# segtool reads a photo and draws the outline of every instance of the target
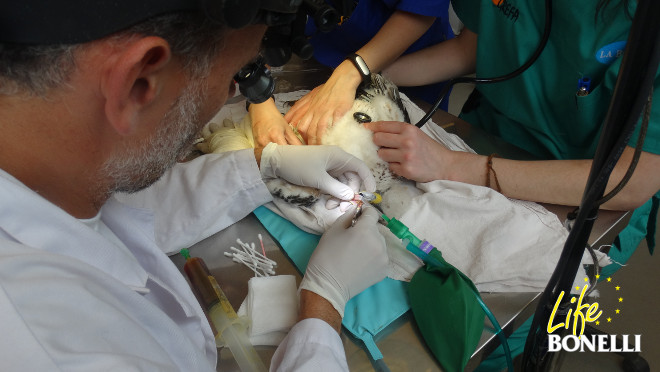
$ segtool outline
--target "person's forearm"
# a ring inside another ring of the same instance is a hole
[[[519,161],[494,157],[492,161],[492,170],[487,170],[487,156],[468,155],[459,157],[462,159],[451,167],[454,172],[446,177],[451,180],[481,185],[487,185],[507,196],[516,199],[564,205],[579,205],[586,182],[588,170],[592,161],[586,160]]]
[[[476,51],[477,35],[465,28],[457,37],[401,57],[384,69],[383,74],[399,86],[416,86],[430,84],[473,73],[476,65]]]
[[[261,103],[255,104],[249,104],[248,111],[253,121],[258,121],[262,117],[267,116],[265,117],[270,117],[270,115],[281,115],[276,106],[273,98],[272,97]]]
[[[299,321],[309,318],[315,318],[323,320],[339,333],[341,330],[341,324],[342,320],[340,315],[330,302],[329,302],[324,298],[313,292],[303,289],[300,292],[300,308],[298,320]]]
[[[435,19],[434,17],[424,16],[400,11],[396,11],[389,18],[373,38],[361,48],[355,52],[362,57],[372,73],[378,73],[385,67],[392,63],[420,37],[429,29]],[[351,86],[356,89],[361,81],[361,76],[353,64],[349,61],[345,60],[337,66],[330,80],[339,78],[344,79],[343,85]],[[402,33],[401,30],[407,30]]]
[[[402,11],[395,11],[388,19],[373,38],[356,52],[363,58],[373,74],[379,72],[384,68],[392,63],[429,29],[435,20],[435,17],[420,15]]]
[[[580,204],[592,164],[590,160],[518,161],[493,157],[492,166],[493,171],[489,172],[490,187],[497,188],[495,174],[504,195],[516,199],[555,204],[576,206]],[[643,204],[658,190],[660,181],[656,171],[650,172],[660,161],[660,156],[643,152],[636,171],[626,187],[610,201],[604,204],[601,208],[616,210],[631,210]],[[480,185],[486,185],[486,167],[487,157],[465,153],[454,153],[451,170],[444,178],[452,180]],[[613,189],[623,177],[628,167],[634,150],[628,146],[612,173],[606,189],[606,193]]]

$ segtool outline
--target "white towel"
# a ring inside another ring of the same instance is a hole
[[[291,275],[279,275],[267,277],[253,277],[248,282],[248,293],[246,298],[239,308],[238,315],[247,318],[249,326],[247,331],[252,345],[278,345],[296,322],[298,314],[298,298],[295,277]]]

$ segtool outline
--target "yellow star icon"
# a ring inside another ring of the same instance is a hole
[[[598,324],[599,326],[600,322],[598,320],[595,322],[597,326]]]
[[[608,322],[611,322],[611,318],[609,316],[607,319]]]
[[[622,302],[623,300],[623,299],[621,296],[619,299],[619,302]]]
[[[579,288],[581,287],[577,286],[574,288],[579,291],[581,289]]]
[[[608,277],[607,280],[609,282],[611,282],[611,277]]]
[[[620,288],[620,286],[617,286],[614,288],[618,291]]]
[[[588,277],[585,277],[584,280],[586,282],[588,282],[589,281]]]
[[[597,274],[595,277],[597,278],[595,279],[599,279],[600,275],[601,274]]]
[[[617,309],[615,310],[616,314],[619,314],[621,312],[619,311],[621,310]]]

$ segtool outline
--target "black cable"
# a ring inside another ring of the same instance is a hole
[[[599,146],[605,149],[613,149],[609,153],[605,151],[598,152],[594,158],[594,164],[580,209],[584,210],[585,205],[593,206],[599,198],[596,194],[602,193],[608,181],[609,176],[617,161],[626,146],[643,106],[648,96],[643,93],[649,91],[655,76],[657,67],[653,69],[644,69],[651,57],[658,57],[650,53],[658,53],[658,46],[651,43],[658,42],[651,35],[658,36],[658,26],[652,25],[647,24],[636,27],[633,23],[627,47],[617,83],[605,123]],[[625,70],[623,64],[632,59],[638,59],[642,61],[629,62]],[[586,219],[595,220],[595,213]],[[617,125],[625,128],[617,132]],[[649,87],[639,87],[643,82]],[[637,36],[633,37],[633,31],[637,32]],[[647,52],[637,52],[640,48]],[[624,127],[620,123],[628,124]],[[635,57],[630,56],[636,53]]]
[[[593,248],[591,245],[587,245],[587,249],[594,264],[594,272],[589,282],[590,287],[585,293],[585,297],[589,297],[589,296],[596,288],[600,270],[598,257],[597,257]]]
[[[626,145],[634,129],[654,81],[660,59],[660,23],[656,22],[660,15],[660,2],[653,0],[639,0],[631,28],[609,109],[604,121],[603,129],[593,162],[587,185],[574,226],[569,235],[555,270],[542,295],[529,332],[523,357],[523,370],[539,370],[549,366],[554,354],[546,354],[547,332],[539,328],[539,324],[547,325],[552,307],[561,292],[570,291],[598,210],[597,203],[602,197],[610,175]],[[570,306],[566,298],[562,306]]]
[[[428,121],[437,110],[446,97],[449,91],[453,85],[461,83],[486,84],[502,82],[513,78],[521,74],[529,68],[538,58],[544,49],[548,41],[551,29],[552,15],[552,0],[545,0],[545,21],[543,34],[536,49],[527,61],[515,70],[504,75],[489,78],[469,77],[460,77],[451,79],[446,83],[437,100],[428,112],[415,124],[419,129]]]
[[[583,198],[582,214],[582,221],[576,221],[576,225],[580,224],[580,226],[585,225],[592,225],[592,222],[595,217],[595,209],[592,213],[588,212],[589,208],[584,208],[590,204],[588,203],[594,204],[597,192],[596,190],[600,189],[601,196],[607,181],[607,176],[616,162],[616,160],[625,147],[625,143],[629,134],[626,136],[620,136],[619,141],[620,143],[610,155],[608,161],[600,168],[596,167],[592,169],[600,169],[596,177],[590,176],[590,180],[595,178],[596,182],[593,183],[593,187],[588,187],[585,193],[585,197]],[[574,249],[574,253],[571,261],[570,259],[565,259],[566,248],[559,261],[555,273],[560,275],[553,275],[547,288],[553,288],[555,291],[555,299],[558,292],[559,294],[559,289],[564,288],[570,288],[571,284],[577,270],[581,256],[581,249]],[[621,80],[628,82],[636,80],[638,81],[643,80],[637,75],[628,73],[625,79],[620,78],[624,71],[621,71],[618,83],[614,93],[622,91],[618,87],[621,83]],[[626,97],[634,97],[639,90],[634,86],[625,94],[620,94],[619,101],[626,101],[624,106],[628,105],[630,107],[634,106],[625,100]],[[557,282],[557,277],[563,280],[563,284],[560,280],[559,284],[552,284]],[[569,236],[569,240],[567,242],[567,246],[569,246],[571,236]],[[629,50],[634,49],[629,43]],[[584,238],[585,242],[588,235],[588,231]],[[574,263],[577,259],[577,264],[568,265],[570,263]],[[647,46],[644,46],[648,50],[653,49]],[[632,128],[630,128],[628,133],[632,133]],[[641,35],[647,35],[650,33],[646,32]],[[655,75],[655,69],[651,72]],[[628,120],[630,122],[636,122],[636,118],[634,121]],[[611,159],[613,155],[617,156],[613,159]],[[534,323],[532,329],[536,329]],[[653,82],[652,75],[650,81]],[[613,98],[613,102],[618,100]],[[577,225],[574,229],[578,230]],[[655,33],[651,32],[652,36]],[[574,246],[579,247],[579,244]],[[629,53],[623,55],[627,56]],[[631,63],[632,66],[635,63]],[[594,173],[592,170],[592,176]],[[588,230],[590,231],[590,226]],[[539,308],[541,308],[540,304]],[[632,29],[631,34],[632,36]]]

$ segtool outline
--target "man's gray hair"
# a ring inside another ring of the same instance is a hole
[[[85,44],[63,45],[20,45],[0,43],[0,94],[11,95],[19,93],[26,93],[43,97],[50,89],[66,84],[75,66],[75,53],[80,48],[84,48]],[[226,27],[200,13],[175,13],[155,17],[107,37],[119,42],[138,35],[158,36],[168,41],[174,55],[178,56],[182,59],[186,71],[192,76],[201,76],[207,72],[211,61],[221,50]]]

